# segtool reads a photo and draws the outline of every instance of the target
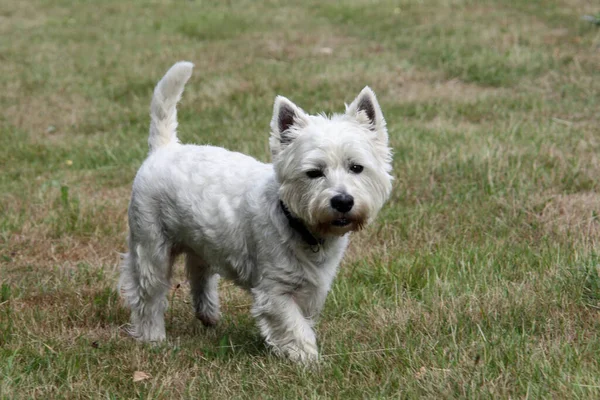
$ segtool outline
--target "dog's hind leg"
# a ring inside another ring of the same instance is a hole
[[[218,282],[219,278],[218,274],[212,272],[210,268],[201,258],[194,254],[186,253],[186,269],[188,278],[190,283],[195,315],[205,326],[215,326],[220,317],[218,289]]]
[[[131,310],[131,327],[129,331],[131,335],[143,341],[161,341],[165,339],[164,313],[168,305],[167,294],[170,287],[171,268],[174,258],[168,246],[164,244],[155,246],[151,249],[136,243],[132,240],[130,244],[130,251],[123,260],[120,280],[119,284],[121,293]]]

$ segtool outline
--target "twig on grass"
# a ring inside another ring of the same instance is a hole
[[[368,350],[351,352],[343,353],[338,353],[324,354],[320,357],[329,357],[347,355],[361,354],[370,353],[376,353],[392,351],[398,350],[401,348],[399,347],[395,347],[393,348],[387,348]]]

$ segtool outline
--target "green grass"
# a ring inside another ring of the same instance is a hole
[[[600,124],[600,29],[579,17],[599,13],[589,2],[578,0],[395,1],[299,2],[284,1],[198,2],[76,2],[41,0],[33,2],[4,1],[0,6],[0,328],[0,398],[98,398],[293,398],[302,397],[363,398],[598,398],[600,394],[600,142],[597,135]],[[317,369],[305,369],[270,355],[249,315],[250,297],[226,282],[221,287],[223,319],[215,329],[205,329],[193,318],[186,279],[178,266],[166,319],[169,342],[155,347],[138,344],[121,331],[129,316],[116,291],[119,256],[126,248],[126,212],[131,182],[147,151],[148,109],[153,86],[171,64],[184,58],[197,64],[179,109],[180,137],[185,142],[216,144],[269,161],[268,128],[274,95],[284,94],[311,113],[341,111],[367,83],[376,91],[387,120],[394,153],[394,192],[376,223],[354,236],[317,328],[322,361]],[[150,378],[134,383],[133,372],[144,371]]]

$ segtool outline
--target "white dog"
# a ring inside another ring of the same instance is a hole
[[[391,154],[385,122],[374,93],[366,86],[343,114],[330,117],[309,115],[286,98],[279,96],[275,99],[270,142],[273,164],[264,164],[246,155],[211,146],[181,145],[176,135],[176,105],[192,72],[193,64],[180,61],[170,69],[156,87],[152,102],[148,157],[140,168],[134,181],[129,209],[129,253],[124,257],[120,281],[121,292],[131,310],[131,334],[143,341],[160,341],[165,339],[164,315],[173,262],[177,255],[184,253],[196,316],[206,325],[214,325],[219,319],[218,279],[221,275],[250,291],[254,300],[252,311],[262,334],[275,352],[301,362],[317,360],[318,352],[313,325],[322,308],[348,242],[348,232],[358,230],[372,221],[389,196],[391,189]]]

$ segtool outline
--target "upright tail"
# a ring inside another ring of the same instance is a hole
[[[151,122],[148,142],[151,153],[161,147],[173,142],[177,143],[178,139],[176,134],[177,122],[177,113],[176,106],[181,98],[185,84],[192,75],[193,63],[183,61],[177,63],[171,67],[157,85],[155,89],[150,109]]]

